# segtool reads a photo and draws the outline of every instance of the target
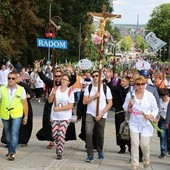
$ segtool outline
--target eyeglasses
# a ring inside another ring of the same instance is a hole
[[[98,75],[93,75],[92,78],[100,76]]]
[[[140,85],[144,86],[146,84],[144,83],[136,83],[136,86],[140,86]]]
[[[69,80],[62,78],[62,80],[66,81],[70,81]]]
[[[8,80],[12,80],[10,79],[15,80],[15,78],[13,77],[8,77]]]
[[[58,76],[60,79],[61,75],[55,75],[56,79]]]

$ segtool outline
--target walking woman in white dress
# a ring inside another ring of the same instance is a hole
[[[140,76],[136,78],[135,83],[136,89],[133,91],[132,96],[129,92],[127,95],[123,106],[124,110],[129,110],[130,117],[129,120],[130,133],[131,143],[131,154],[132,170],[138,170],[139,162],[139,143],[140,145],[143,153],[143,157],[144,159],[143,164],[144,168],[146,168],[150,166],[150,138],[153,134],[153,128],[149,120],[153,120],[157,115],[158,113],[158,109],[157,105],[156,100],[152,93],[145,89],[146,83],[146,79],[142,76]]]

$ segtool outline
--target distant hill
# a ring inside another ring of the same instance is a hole
[[[137,25],[135,24],[114,24],[114,26],[119,27],[137,27]],[[139,25],[138,26],[138,27],[142,27],[142,28],[146,26],[145,24],[141,24]]]
[[[121,37],[128,36],[126,35],[131,35],[133,37],[139,34],[144,37],[145,35],[145,26],[147,25],[142,24],[144,25],[140,25],[136,26],[138,25],[126,24],[114,24],[114,27],[117,27],[119,30],[121,34]]]
[[[128,35],[132,35],[130,36],[134,37],[139,34],[144,37],[145,35],[145,26],[147,25],[143,24],[139,25],[138,26],[134,24],[135,25],[131,24],[114,24],[114,22],[111,22],[111,24],[113,27],[117,27],[119,30],[122,38],[123,37]],[[99,20],[94,20],[93,24],[95,25],[96,29],[99,28]]]

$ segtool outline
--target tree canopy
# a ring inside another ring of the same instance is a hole
[[[158,37],[164,41],[167,42],[168,45],[167,46],[169,50],[168,55],[170,60],[170,3],[166,3],[156,7],[153,11],[151,15],[151,19],[149,20],[147,25],[146,30],[150,32],[151,31],[155,33],[157,37]]]
[[[107,8],[107,12],[111,13],[114,10],[109,0],[102,0],[98,1],[94,0],[38,0],[5,0],[1,2],[0,15],[0,24],[2,25],[0,28],[0,57],[3,58],[5,57],[11,59],[20,59],[26,64],[30,64],[35,59],[45,58],[43,56],[47,56],[47,49],[43,48],[37,48],[36,43],[36,39],[39,37],[45,38],[45,34],[48,30],[49,24],[49,2],[53,3],[52,4],[51,13],[51,17],[59,16],[62,19],[61,30],[57,31],[56,35],[56,39],[66,39],[69,43],[69,47],[67,51],[61,50],[55,50],[55,55],[61,60],[65,61],[65,59],[69,60],[78,60],[79,31],[80,22],[82,26],[82,32],[87,32],[89,36],[92,30],[91,26],[92,20],[86,16],[87,12],[102,12],[102,5],[106,4]],[[57,20],[54,21],[58,24]]]

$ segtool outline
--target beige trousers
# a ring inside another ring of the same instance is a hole
[[[140,145],[142,150],[143,156],[144,161],[149,161],[150,159],[150,137],[146,137],[140,136],[140,134],[136,132],[130,131],[131,145],[131,159],[132,165],[137,165],[138,167],[139,163],[139,143]]]

